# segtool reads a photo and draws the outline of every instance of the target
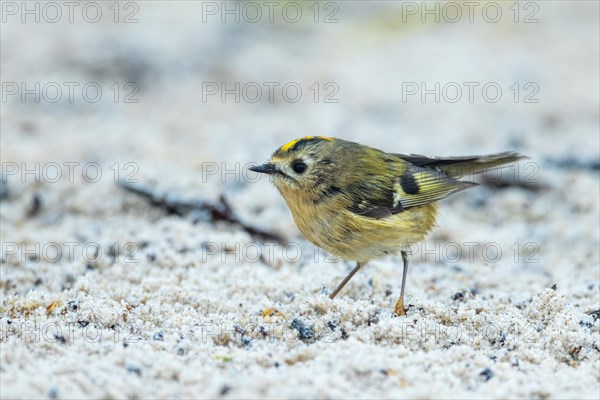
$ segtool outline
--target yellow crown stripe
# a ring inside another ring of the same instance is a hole
[[[289,150],[296,144],[301,141],[305,140],[316,139],[326,140],[330,141],[333,140],[332,138],[320,136],[308,136],[300,138],[299,138],[292,141],[282,146],[281,146],[280,150],[283,152],[287,152]]]

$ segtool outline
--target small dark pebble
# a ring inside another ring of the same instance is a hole
[[[231,391],[231,387],[227,385],[223,385],[220,390],[219,393],[220,396],[224,396]]]
[[[234,327],[234,331],[239,334],[241,335],[245,335],[246,333],[245,329],[241,326],[242,325],[237,324]]]
[[[526,308],[532,301],[532,298],[528,298],[528,299],[522,302],[515,305],[516,307],[517,308],[521,310]]]
[[[280,364],[279,362],[275,362],[274,365],[275,368],[279,368]]]
[[[54,386],[52,387],[51,387],[48,393],[48,397],[52,399],[54,399],[58,398],[58,388]]]
[[[347,332],[344,328],[341,328],[340,333],[341,331],[341,337],[343,340],[347,340],[349,336]]]
[[[590,322],[588,322],[581,320],[583,321],[579,321],[579,325],[586,328],[592,328],[593,326],[594,325]]]
[[[390,289],[386,289],[385,292],[385,297],[388,297],[394,292]]]
[[[581,346],[577,346],[572,348],[568,351],[568,353],[572,358],[574,360],[579,360],[580,353],[582,348]]]
[[[458,292],[453,295],[452,300],[456,300],[454,301],[460,300],[464,300],[464,296],[465,297],[463,292]]]
[[[551,288],[552,290],[556,291],[557,289],[557,284],[556,283],[552,285]]]
[[[284,292],[284,294],[287,300],[291,301],[290,302],[294,300],[295,298],[295,294],[291,292]]]
[[[296,329],[298,333],[298,337],[304,342],[308,342],[314,340],[314,335],[312,329],[305,324],[302,320],[296,318],[292,321],[291,326],[291,328]]]
[[[477,198],[470,200],[471,206],[474,208],[478,209],[482,208],[487,205],[488,201],[487,199],[481,198]]]
[[[82,320],[81,320],[77,321],[77,322],[80,328],[84,328],[88,326],[90,322],[88,321]]]
[[[178,348],[177,353],[179,356],[183,356],[185,354],[185,350],[182,348]]]
[[[58,342],[62,343],[63,344],[67,343],[66,342],[66,340],[64,336],[55,334],[54,337],[57,341]]]
[[[343,327],[340,327],[339,323],[336,321],[335,321],[332,320],[327,322],[327,326],[333,331],[340,330],[341,336],[342,339],[345,340],[348,338],[348,335],[346,331]]]
[[[139,367],[130,365],[130,366],[127,367],[127,372],[135,374],[138,376],[141,376],[141,370]]]
[[[486,368],[482,371],[481,371],[479,375],[483,381],[489,381],[494,375],[493,371],[489,368]]]
[[[500,334],[499,344],[503,347],[506,341],[506,335],[505,333],[501,331]]]
[[[29,209],[26,215],[30,218],[35,217],[41,211],[42,205],[42,199],[40,194],[36,192],[33,196],[31,204]]]
[[[387,369],[383,369],[385,368],[379,370],[379,371],[382,375],[387,376],[388,376],[388,372]]]
[[[157,332],[156,332],[153,337],[153,340],[158,341],[164,341],[164,333],[161,331]]]
[[[0,181],[0,199],[7,199],[9,195],[9,190],[8,186],[7,177],[4,175],[2,175]]]
[[[117,243],[115,242],[116,243],[108,247],[107,252],[106,254],[112,259],[111,262],[113,264],[118,257],[120,252]]]
[[[67,306],[68,310],[72,312],[76,312],[78,310],[79,306],[79,305],[78,301],[73,299],[68,301]]]
[[[373,314],[369,316],[368,322],[368,326],[370,326],[373,324],[377,324],[379,321],[379,316],[381,312],[381,309],[376,309],[374,313]]]
[[[265,338],[269,336],[269,332],[265,327],[261,325],[259,328],[259,333]]]

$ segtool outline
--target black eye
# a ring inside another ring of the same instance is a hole
[[[301,161],[297,161],[293,163],[292,167],[294,171],[295,172],[299,174],[303,173],[307,168],[307,165],[303,162]]]

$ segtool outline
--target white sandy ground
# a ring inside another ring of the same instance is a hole
[[[15,162],[20,171],[5,177],[0,213],[2,248],[0,271],[0,398],[315,398],[597,398],[600,392],[600,320],[590,312],[600,309],[598,2],[539,2],[539,23],[525,25],[504,18],[501,22],[402,24],[399,5],[387,1],[367,8],[361,2],[341,3],[338,24],[268,24],[202,23],[198,2],[141,2],[138,24],[23,24],[9,21],[2,24],[2,82],[100,82],[108,95],[98,102],[2,102],[2,169]],[[400,288],[401,258],[377,260],[356,275],[334,302],[326,295],[351,268],[351,263],[333,261],[301,238],[282,199],[268,181],[244,172],[245,163],[265,160],[276,147],[304,133],[334,135],[397,152],[454,155],[515,150],[531,156],[531,162],[505,171],[507,180],[518,171],[520,181],[538,180],[543,190],[476,188],[442,201],[438,227],[412,258],[407,289],[408,317],[392,318],[391,313]],[[223,193],[245,224],[279,233],[289,244],[268,246],[239,227],[173,215],[115,184],[115,161],[121,180],[130,171],[140,183],[179,200],[216,199]],[[300,102],[202,102],[202,82],[299,82],[306,92]],[[499,82],[506,92],[500,102],[402,102],[402,82]],[[108,88],[112,82],[139,82],[138,104],[114,103]],[[337,82],[339,103],[313,103],[308,86],[313,82]],[[509,88],[515,81],[539,84],[538,103],[514,102]],[[65,176],[51,183],[51,163],[79,162],[72,184]],[[91,161],[99,164],[103,175],[93,184],[80,173]],[[42,179],[22,175],[22,167],[33,168],[38,161]],[[224,167],[238,172],[222,176]]]

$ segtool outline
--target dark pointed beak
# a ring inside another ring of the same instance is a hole
[[[250,170],[255,172],[269,174],[274,174],[279,172],[279,171],[274,164],[270,163],[266,163],[262,165],[253,166],[249,167]]]

